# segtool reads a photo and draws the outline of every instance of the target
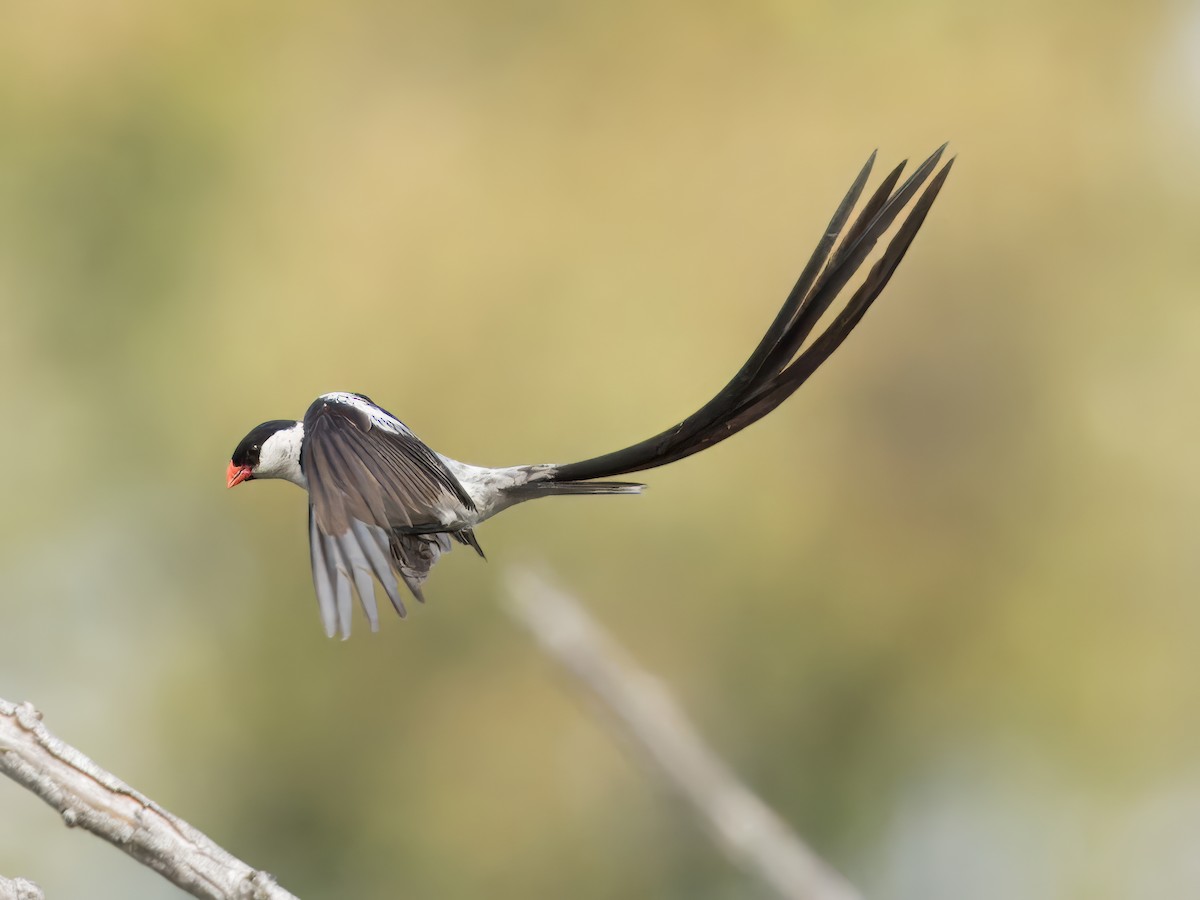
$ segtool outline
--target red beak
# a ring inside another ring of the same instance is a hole
[[[249,466],[236,466],[231,460],[227,470],[227,487],[231,488],[251,478],[253,473]]]

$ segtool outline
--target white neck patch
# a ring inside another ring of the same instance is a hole
[[[254,478],[277,478],[287,480],[307,490],[306,479],[300,467],[300,458],[304,429],[303,422],[297,422],[293,427],[276,432],[263,442],[258,465],[254,470]]]

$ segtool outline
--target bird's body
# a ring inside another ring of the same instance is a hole
[[[642,484],[612,482],[555,482],[556,465],[537,465],[494,468],[469,465],[432,451],[400,420],[360,393],[332,392],[318,397],[300,421],[275,420],[256,427],[235,449],[228,470],[229,487],[250,479],[276,478],[292,482],[310,493],[310,535],[315,581],[327,632],[350,633],[349,576],[353,575],[355,586],[373,628],[379,626],[371,577],[377,578],[401,617],[406,614],[396,578],[397,573],[414,596],[423,601],[421,586],[434,562],[457,541],[483,553],[473,533],[479,523],[514,504],[548,494],[591,494],[640,493]]]
[[[473,530],[483,521],[519,502],[554,495],[641,493],[642,484],[600,480],[664,465],[705,449],[744,428],[777,407],[837,348],[886,284],[915,235],[949,170],[949,163],[937,173],[866,278],[825,331],[804,348],[811,331],[881,237],[933,173],[941,149],[896,190],[902,166],[893,171],[866,204],[858,219],[841,235],[870,172],[870,161],[859,175],[770,329],[743,368],[708,404],[671,429],[622,450],[567,465],[543,464],[495,468],[468,465],[431,450],[401,421],[362,394],[339,392],[324,394],[312,403],[302,420],[272,420],[254,428],[235,449],[227,472],[229,487],[251,479],[285,479],[309,491],[310,537],[314,582],[327,634],[349,635],[354,587],[373,629],[378,627],[373,581],[381,584],[400,616],[405,615],[398,579],[421,601],[421,586],[434,563],[458,541],[483,554]]]

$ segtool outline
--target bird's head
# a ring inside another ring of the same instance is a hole
[[[300,457],[303,434],[303,423],[292,420],[273,420],[258,425],[247,434],[234,450],[227,471],[227,486],[231,488],[245,481],[268,478],[283,478],[306,488],[306,481],[300,468]]]

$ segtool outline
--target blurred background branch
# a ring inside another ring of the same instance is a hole
[[[564,667],[600,701],[626,735],[644,751],[664,780],[688,802],[721,849],[733,862],[785,900],[856,900],[860,895],[808,847],[766,804],[742,784],[703,740],[659,681],[635,663],[593,619],[578,600],[528,569],[513,568],[508,575],[508,609],[531,632],[547,655]],[[201,833],[49,733],[39,713],[30,703],[16,704],[0,699],[0,772],[32,791],[61,813],[68,826],[78,825],[115,845],[195,897],[220,899],[249,896],[262,900],[285,900],[294,896],[278,886],[270,875],[250,868]],[[0,900],[34,900],[44,895],[30,881],[0,879]]]
[[[38,886],[23,878],[11,879],[0,876],[0,900],[44,900],[44,894]]]
[[[68,827],[79,826],[111,843],[195,897],[216,900],[252,897],[256,900],[288,900],[294,896],[277,885],[272,876],[249,867],[200,832],[95,764],[91,759],[51,734],[43,725],[40,714],[30,703],[16,704],[0,699],[0,772],[25,787],[60,812]],[[6,881],[0,877],[0,898],[25,900],[43,896],[38,889],[25,880]]]
[[[594,696],[631,741],[645,752],[656,773],[686,800],[720,848],[733,862],[786,900],[854,900],[860,896],[850,884],[816,855],[763,801],[743,784],[705,742],[659,680],[637,665],[588,613],[579,600],[528,569],[513,568],[508,575],[508,608],[516,619],[532,632],[542,649],[572,675]]]

